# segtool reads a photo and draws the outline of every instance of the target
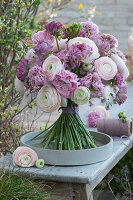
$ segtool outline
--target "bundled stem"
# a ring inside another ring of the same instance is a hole
[[[34,139],[40,135],[41,133],[45,134],[43,139],[41,143],[45,143],[44,146],[45,149],[48,148],[52,141],[53,143],[54,141],[54,149],[57,150],[77,150],[90,148],[94,148],[96,147],[95,142],[93,138],[85,126],[81,119],[77,113],[68,113],[62,112],[62,113],[55,123],[49,128],[47,130],[43,131],[33,138]]]

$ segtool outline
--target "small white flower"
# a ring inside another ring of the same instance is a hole
[[[119,56],[112,53],[111,55],[111,59],[116,63],[118,70],[118,71],[122,73],[124,79],[127,79],[128,75],[129,77],[129,72],[127,67],[123,61]]]
[[[92,48],[92,54],[90,55],[86,58],[81,61],[85,63],[89,63],[94,59],[95,59],[99,57],[98,49],[96,45],[93,41],[88,38],[80,37],[75,37],[77,38],[70,39],[68,43],[68,46],[70,49],[71,45],[78,43],[83,44],[81,43],[86,43],[88,45]]]
[[[16,91],[17,91],[23,94],[24,92],[24,83],[21,81],[16,77],[15,80],[15,87]]]
[[[92,69],[92,64],[88,64],[84,63],[83,66],[83,70],[87,72],[91,70],[89,69]]]
[[[109,86],[105,86],[103,91],[102,95],[105,99],[109,99],[110,97],[111,92],[112,94],[112,88]]]
[[[88,88],[83,86],[79,86],[74,92],[73,96],[71,98],[72,101],[78,105],[82,105],[87,103],[88,101],[89,103],[90,93],[90,92]]]

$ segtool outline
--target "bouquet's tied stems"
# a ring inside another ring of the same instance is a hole
[[[93,138],[89,132],[80,118],[80,117],[78,114],[78,106],[77,106],[74,104],[72,104],[72,105],[65,108],[62,108],[62,113],[55,123],[49,128],[42,132],[41,133],[45,133],[42,143],[44,142],[44,147],[45,149],[48,148],[52,141],[54,144],[54,145],[53,149],[58,150],[76,150],[90,148],[94,148],[96,147],[95,142]],[[40,132],[39,134],[37,135],[40,135]]]

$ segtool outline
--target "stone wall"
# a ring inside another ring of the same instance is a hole
[[[61,21],[70,23],[74,21],[85,21],[85,19],[76,11],[74,9],[78,10],[78,4],[81,3],[83,4],[83,8],[85,8],[86,12],[88,8],[92,6],[96,5],[97,11],[98,11],[102,14],[100,16],[96,16],[91,20],[94,22],[98,25],[99,25],[100,32],[108,33],[113,34],[117,39],[118,37],[119,45],[119,49],[126,52],[127,50],[128,45],[127,40],[129,31],[130,31],[133,26],[133,0],[75,0],[73,4],[70,7],[70,9],[68,8],[58,13],[58,19]]]

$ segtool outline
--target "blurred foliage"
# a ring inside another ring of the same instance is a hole
[[[15,76],[16,68],[13,66],[16,64],[20,61],[27,50],[27,46],[22,41],[26,38],[31,38],[31,35],[33,31],[39,29],[38,25],[35,22],[35,16],[37,12],[39,6],[42,0],[3,0],[1,2],[0,11],[1,15],[0,20],[0,86],[1,84],[3,89],[11,84],[12,84],[14,76]]]
[[[20,127],[14,123],[14,117],[20,113],[20,110],[15,106],[20,98],[15,91],[14,84],[14,80],[16,72],[16,67],[18,63],[26,53],[27,49],[27,45],[23,42],[25,38],[26,39],[30,39],[33,32],[40,29],[40,25],[35,23],[35,16],[37,12],[39,6],[42,0],[1,0],[0,3],[0,61],[0,149],[4,151],[4,148],[9,149],[15,148],[18,144],[19,140],[18,136],[20,131]]]
[[[122,159],[111,171],[104,179],[101,184],[96,188],[98,189],[107,190],[111,190],[115,197],[118,193],[121,197],[125,197],[125,199],[130,200],[133,198],[133,147]]]

